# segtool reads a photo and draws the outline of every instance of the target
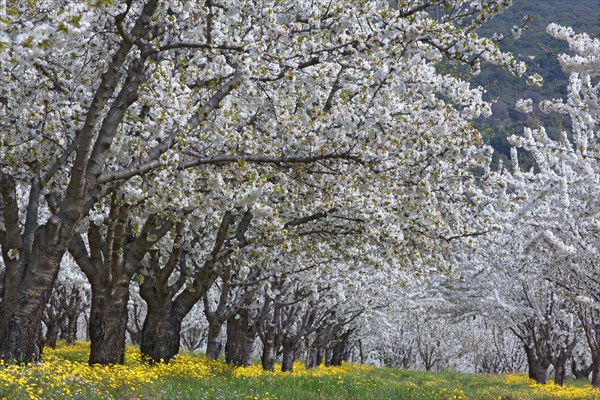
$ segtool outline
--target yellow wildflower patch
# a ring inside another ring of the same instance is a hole
[[[123,390],[129,393],[138,393],[143,386],[154,383],[159,379],[182,377],[200,379],[224,373],[229,367],[220,362],[197,356],[181,355],[168,364],[149,365],[141,360],[139,349],[129,346],[126,350],[126,365],[114,365],[106,366],[98,365],[90,366],[86,363],[89,353],[89,343],[79,342],[73,346],[60,345],[55,349],[45,349],[43,358],[39,365],[0,365],[0,382],[4,383],[0,392],[4,395],[14,393],[14,397],[34,399],[49,398],[113,398],[113,393]]]
[[[308,369],[300,362],[294,362],[294,373],[283,373],[279,363],[275,372],[264,371],[259,364],[239,369],[202,356],[182,353],[167,364],[162,363],[150,365],[142,361],[138,347],[126,347],[126,365],[88,366],[89,343],[78,343],[74,346],[67,346],[62,342],[56,349],[45,349],[43,360],[37,365],[16,365],[0,363],[0,399],[22,400],[71,399],[150,399],[180,398],[278,400],[289,398],[317,399],[330,398],[360,398],[383,399],[396,398],[422,400],[505,400],[509,399],[532,400],[600,400],[600,391],[583,382],[562,387],[554,384],[540,385],[530,380],[526,374],[492,375],[474,375],[445,372],[435,373],[384,368],[348,363],[338,366]]]
[[[589,387],[578,387],[569,385],[561,386],[557,385],[551,380],[546,384],[539,384],[528,378],[527,374],[523,373],[517,374],[510,374],[505,377],[504,381],[508,386],[518,385],[529,386],[532,399],[542,398],[546,399],[567,400],[600,400],[600,390]]]

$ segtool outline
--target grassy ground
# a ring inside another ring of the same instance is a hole
[[[600,399],[600,391],[591,388],[587,382],[570,381],[566,387],[535,385],[523,374],[501,375],[482,375],[441,372],[434,373],[362,366],[354,364],[308,371],[300,364],[296,364],[294,374],[264,373],[258,365],[248,368],[232,368],[220,362],[210,360],[200,356],[183,354],[168,365],[148,366],[140,361],[138,349],[127,348],[127,366],[89,367],[85,363],[89,349],[88,343],[79,343],[74,348],[61,345],[55,350],[45,350],[44,361],[38,366],[0,366],[0,399],[221,399],[284,400],[337,399],[342,400],[355,399],[376,400],[380,399],[449,400],[569,400]]]

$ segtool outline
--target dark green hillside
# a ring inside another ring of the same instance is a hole
[[[568,129],[570,123],[557,115],[545,115],[538,112],[529,116],[514,112],[514,103],[520,98],[531,98],[536,102],[542,99],[561,97],[565,97],[568,77],[563,73],[555,55],[569,51],[566,43],[552,38],[545,33],[547,25],[552,22],[571,27],[578,32],[585,32],[597,38],[600,34],[600,0],[515,0],[512,8],[481,29],[482,34],[490,35],[496,31],[508,36],[513,26],[522,24],[524,16],[531,15],[532,19],[519,40],[507,38],[501,42],[501,48],[506,51],[511,51],[521,60],[527,62],[528,74],[539,73],[545,80],[543,88],[535,88],[528,86],[526,77],[518,79],[494,66],[489,66],[483,69],[481,74],[474,82],[487,88],[489,99],[497,100],[493,110],[495,115],[490,119],[478,121],[478,125],[485,133],[485,140],[496,149],[496,160],[507,157],[510,149],[505,137],[522,132],[524,126],[536,126],[538,122],[544,125],[551,134],[555,135],[563,129]]]

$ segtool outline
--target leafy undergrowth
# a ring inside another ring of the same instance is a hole
[[[148,366],[141,361],[138,349],[131,347],[127,349],[125,366],[89,367],[86,363],[89,350],[89,343],[80,343],[71,347],[61,344],[54,350],[46,348],[43,362],[36,366],[0,365],[0,398],[5,399],[247,399],[260,400],[291,399],[348,399],[483,400],[569,400],[600,399],[600,391],[591,388],[587,382],[571,381],[564,387],[553,385],[536,385],[523,374],[501,375],[480,375],[449,372],[424,372],[346,364],[341,367],[320,368],[316,370],[306,370],[302,364],[297,363],[293,374],[264,372],[258,365],[247,368],[234,368],[199,355],[183,354],[167,365]]]

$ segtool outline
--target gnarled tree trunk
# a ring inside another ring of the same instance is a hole
[[[336,366],[340,366],[344,360],[349,339],[352,332],[353,331],[349,330],[340,335],[340,336],[336,341],[333,348],[333,352],[331,361],[331,365]]]
[[[535,380],[537,375],[537,371],[539,367],[539,365],[537,357],[535,353],[535,351],[531,346],[525,345],[524,344],[524,349],[526,353],[528,366],[528,377]]]
[[[206,355],[211,358],[217,360],[220,355],[223,347],[220,338],[223,321],[217,318],[212,318],[209,320],[209,324],[207,336],[207,344]]]
[[[181,320],[174,314],[171,306],[171,302],[157,306],[154,304],[148,304],[148,310],[142,331],[141,350],[143,357],[154,362],[163,362],[168,363],[172,358],[178,354],[180,346]]]
[[[58,324],[52,324],[48,326],[47,327],[46,335],[45,337],[44,344],[52,348],[56,348],[56,345],[59,333],[60,327]]]
[[[576,342],[576,337],[577,336],[573,335],[572,339],[563,345],[565,346],[560,345],[555,351],[553,355],[551,361],[554,368],[554,383],[557,385],[562,386],[564,383],[566,372],[566,365],[569,358],[570,358],[575,346]]]
[[[90,364],[122,364],[124,360],[128,313],[129,290],[132,277],[141,269],[142,261],[152,246],[171,230],[173,222],[165,221],[155,215],[151,215],[147,218],[139,236],[135,236],[129,221],[129,206],[113,196],[110,213],[106,225],[106,232],[102,232],[96,224],[90,224],[88,232],[89,254],[82,237],[78,234],[74,236],[69,245],[69,251],[89,280],[92,288],[91,311],[88,326],[91,343]]]
[[[554,383],[557,385],[562,386],[564,383],[564,381],[566,373],[566,369],[565,364],[560,364],[554,367]]]
[[[89,323],[89,333],[91,344],[89,361],[90,365],[97,364],[123,364],[125,351],[125,336],[127,323],[128,313],[127,307],[129,298],[129,280],[124,280],[117,284],[106,287],[97,287],[97,284],[92,283],[92,294],[91,309]]]
[[[20,262],[6,263],[6,256],[4,261],[7,269],[5,274],[4,295],[0,310],[0,359],[22,362],[38,362],[41,355],[42,345],[41,328],[44,308],[48,300],[57,275],[66,244],[58,242],[56,235],[57,223],[47,228],[38,228],[31,259],[28,264],[24,265]]]
[[[281,368],[282,372],[293,372],[293,364],[295,360],[295,343],[291,340],[284,336],[282,339],[282,352],[283,350],[282,359],[282,366]]]
[[[261,362],[263,370],[270,371],[274,371],[275,369],[276,355],[276,351],[275,347],[274,338],[270,338],[263,341],[263,349],[261,358]]]
[[[177,355],[180,347],[181,327],[184,318],[198,301],[205,295],[214,280],[212,269],[214,258],[209,261],[195,271],[193,283],[187,286],[175,297],[183,286],[185,279],[178,279],[174,284],[169,284],[169,278],[179,263],[181,271],[185,271],[186,256],[179,246],[174,246],[166,264],[162,267],[160,261],[160,255],[156,252],[151,252],[150,261],[151,273],[145,277],[144,281],[140,286],[140,295],[147,304],[147,311],[142,330],[141,347],[142,356],[153,362],[168,362]],[[179,242],[182,232],[182,224],[177,226],[177,235],[175,242]]]
[[[236,366],[245,366],[247,363],[247,357],[246,342],[247,336],[246,334],[249,327],[249,317],[247,309],[243,308],[238,311],[238,314],[231,317],[227,320],[227,340],[225,348],[226,363],[235,365]]]
[[[68,316],[67,326],[66,341],[67,345],[74,345],[77,338],[79,311]]]
[[[224,249],[229,226],[234,222],[235,217],[231,212],[226,212],[222,220],[210,258],[201,266],[194,263],[196,269],[190,277],[194,280],[181,291],[186,281],[183,271],[188,271],[186,264],[186,254],[182,250],[180,244],[184,224],[177,224],[176,236],[172,250],[165,265],[161,265],[159,252],[150,252],[149,264],[150,270],[140,287],[140,295],[146,301],[148,308],[143,327],[141,350],[143,356],[155,362],[163,361],[167,362],[177,354],[180,346],[181,324],[184,318],[198,301],[204,296],[211,286],[216,276],[213,269],[219,258],[230,254],[231,248]],[[251,221],[253,216],[249,213],[245,213],[241,220],[236,236],[241,244],[244,240],[243,236]],[[178,264],[182,273],[176,282],[169,284],[169,279]],[[219,321],[215,321],[214,325],[208,335],[216,335],[220,328]],[[214,340],[209,337],[209,349],[214,357],[218,357],[218,353],[215,348],[210,348],[214,344]]]

